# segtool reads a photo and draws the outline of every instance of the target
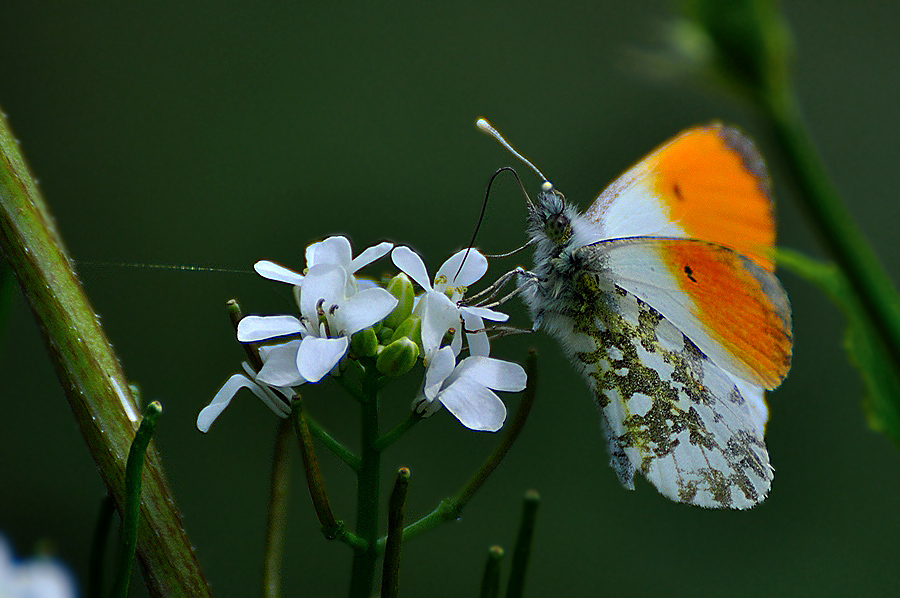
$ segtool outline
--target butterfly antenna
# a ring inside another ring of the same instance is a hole
[[[483,132],[494,138],[497,141],[516,157],[535,172],[541,179],[544,183],[543,187],[550,183],[548,179],[531,161],[526,158],[519,152],[501,135],[499,131],[495,128],[484,118],[479,118],[476,122],[476,126]]]
[[[467,258],[470,251],[474,246],[476,239],[485,215],[492,186],[497,177],[501,172],[508,171],[512,172],[517,180],[522,191],[525,195],[527,201],[530,203],[530,200],[518,175],[513,168],[507,166],[499,169],[493,174],[487,186],[480,214],[470,242],[467,247],[466,252],[454,277],[458,276]]]

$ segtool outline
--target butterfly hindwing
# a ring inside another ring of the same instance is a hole
[[[675,501],[711,508],[749,508],[763,499],[770,488],[772,475],[760,425],[744,397],[729,375],[707,358],[695,344],[651,306],[619,286],[610,286],[601,274],[583,270],[577,283],[585,302],[580,310],[570,313],[572,361],[585,374],[605,420],[611,463],[623,485],[631,489],[634,470],[640,471],[664,495]]]

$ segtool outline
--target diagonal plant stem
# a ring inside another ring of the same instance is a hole
[[[515,415],[504,436],[480,468],[464,487],[454,496],[443,500],[432,512],[406,527],[403,533],[403,541],[407,541],[447,521],[457,519],[467,503],[504,459],[521,432],[527,420],[536,395],[538,381],[536,352],[532,349],[529,353],[525,368],[527,373],[527,384]],[[386,542],[385,538],[378,539],[378,550],[384,550]]]
[[[78,280],[49,211],[34,182],[4,117],[0,114],[0,245],[38,322],[68,401],[108,491],[121,511],[125,503],[124,482],[126,458],[139,420],[138,412],[122,369]],[[137,548],[145,582],[153,596],[209,596],[209,590],[190,542],[185,532],[157,452],[151,447],[148,451],[145,466]]]
[[[326,539],[338,539],[349,545],[356,550],[365,550],[368,545],[366,541],[347,529],[343,523],[335,518],[325,488],[324,481],[321,475],[316,454],[302,402],[298,394],[291,403],[293,424],[299,441],[303,463],[312,502]]]
[[[894,285],[863,234],[856,225],[849,211],[834,186],[803,123],[795,93],[787,82],[773,87],[762,95],[761,104],[770,121],[779,144],[786,156],[790,171],[800,190],[799,198],[818,230],[818,236],[843,271],[895,366],[900,370],[900,298]]]

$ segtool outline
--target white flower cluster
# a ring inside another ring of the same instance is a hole
[[[54,559],[40,557],[28,560],[15,560],[11,549],[4,538],[0,535],[0,598],[75,598],[76,590],[74,579],[67,569]]]
[[[503,424],[507,413],[503,403],[492,390],[519,391],[525,388],[526,374],[520,365],[489,357],[490,348],[483,320],[506,321],[507,315],[487,308],[467,306],[462,303],[467,287],[479,280],[487,271],[487,259],[475,249],[460,251],[443,263],[432,283],[422,259],[409,248],[385,243],[370,247],[354,259],[348,239],[336,235],[311,245],[306,250],[307,269],[303,275],[268,261],[259,261],[254,268],[263,277],[293,286],[300,315],[248,316],[239,321],[237,337],[240,342],[276,341],[260,350],[263,367],[257,373],[246,363],[242,364],[246,373],[232,375],[198,417],[196,426],[205,433],[241,387],[249,389],[283,419],[290,414],[288,401],[300,384],[318,382],[336,371],[347,354],[352,335],[381,322],[398,306],[398,299],[387,290],[355,275],[359,270],[390,252],[394,264],[425,291],[416,297],[412,315],[421,319],[421,353],[426,369],[423,387],[412,406],[428,416],[443,405],[464,425],[472,430],[497,431]],[[458,361],[465,339],[470,356]]]

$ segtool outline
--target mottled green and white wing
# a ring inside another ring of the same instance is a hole
[[[764,432],[745,399],[734,378],[712,362],[695,344],[647,303],[605,279],[601,273],[581,271],[578,284],[584,299],[581,309],[564,316],[556,325],[572,325],[568,344],[575,364],[585,375],[605,419],[611,463],[624,487],[633,488],[634,470],[640,471],[662,494],[673,500],[702,507],[746,509],[762,501],[770,489],[773,473],[764,442]]]

